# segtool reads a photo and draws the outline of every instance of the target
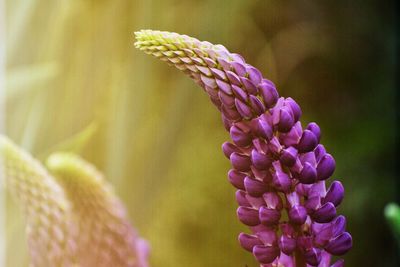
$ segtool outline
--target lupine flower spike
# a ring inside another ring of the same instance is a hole
[[[326,180],[331,177],[335,169],[335,160],[320,143],[321,133],[319,126],[313,122],[303,127],[299,120],[302,112],[298,104],[291,98],[280,97],[273,83],[262,76],[259,70],[245,62],[241,56],[230,52],[223,46],[200,41],[188,36],[175,33],[147,30],[143,30],[135,33],[137,41],[135,46],[146,53],[154,56],[186,73],[199,85],[203,88],[222,115],[222,120],[233,141],[224,143],[222,147],[224,153],[231,162],[232,168],[228,173],[228,179],[237,190],[236,197],[239,207],[236,212],[239,220],[250,228],[251,233],[241,233],[238,238],[242,247],[253,254],[262,267],[273,266],[328,266],[335,267],[344,266],[344,260],[338,260],[331,266],[331,255],[344,255],[352,246],[352,236],[345,230],[346,218],[335,213],[344,196],[344,186],[338,181],[333,181],[326,190]]]
[[[71,219],[72,208],[62,188],[39,162],[26,152],[16,146],[8,139],[0,135],[0,175],[6,183],[6,187],[13,195],[23,209],[26,221],[26,228],[31,264],[36,267],[45,266],[72,266],[77,263],[76,250],[77,245],[76,240],[77,232]]]
[[[0,175],[4,177],[8,189],[12,191],[24,209],[27,223],[28,240],[32,266],[42,267],[77,266],[116,266],[147,267],[147,260],[148,248],[145,241],[138,238],[135,231],[128,222],[124,208],[100,173],[91,165],[75,155],[58,153],[49,157],[47,164],[54,176],[47,171],[40,162],[15,145],[7,138],[0,136]]]
[[[148,267],[146,262],[148,251],[148,247],[146,241],[137,237],[137,233],[131,226],[128,220],[125,208],[121,202],[116,196],[113,191],[110,184],[106,182],[102,175],[95,167],[78,156],[70,153],[55,153],[48,158],[46,164],[49,169],[64,189],[66,194],[72,205],[77,218],[78,229],[80,234],[77,238],[79,245],[77,253],[80,260],[81,266],[133,266]]]

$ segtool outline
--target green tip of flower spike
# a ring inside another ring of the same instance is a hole
[[[176,50],[186,48],[190,48],[192,44],[199,43],[197,39],[185,35],[181,35],[173,32],[161,31],[146,30],[142,30],[134,33],[136,38],[135,47],[143,50],[147,47],[154,47],[154,51],[156,48],[161,49],[165,51],[170,50]]]
[[[151,54],[159,58],[165,57],[186,56],[194,55],[198,53],[206,56],[210,50],[215,54],[226,53],[227,49],[223,45],[217,44],[215,45],[206,41],[201,41],[193,37],[186,35],[179,34],[174,32],[150,30],[141,30],[134,33],[136,41],[134,46],[148,54]]]

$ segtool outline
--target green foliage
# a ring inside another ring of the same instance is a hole
[[[400,208],[397,204],[393,203],[389,203],[385,208],[385,209],[384,213],[387,220],[391,226],[392,228],[393,233],[399,244],[400,246]]]

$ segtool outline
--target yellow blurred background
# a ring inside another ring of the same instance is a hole
[[[113,0],[7,0],[5,6],[7,37],[5,132],[13,140],[43,161],[54,150],[65,150],[78,152],[104,172],[126,205],[133,224],[142,236],[151,242],[151,266],[256,266],[253,257],[238,246],[237,235],[246,230],[236,218],[235,191],[225,177],[230,165],[221,152],[221,144],[229,137],[223,127],[218,113],[201,89],[180,72],[133,48],[133,31],[147,28],[174,31],[212,42],[224,44],[230,51],[239,53],[277,84],[281,95],[294,97],[303,108],[303,122],[318,121],[323,131],[323,142],[338,161],[336,175],[346,186],[346,198],[339,212],[348,216],[348,231],[354,235],[354,249],[345,257],[350,266],[396,266],[394,244],[382,215],[384,204],[395,199],[395,153],[394,20],[393,1],[356,1],[204,0]],[[13,201],[7,201],[7,267],[28,266],[23,222],[19,210]]]

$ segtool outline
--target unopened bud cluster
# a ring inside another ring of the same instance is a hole
[[[34,267],[51,267],[104,266],[147,267],[148,246],[146,241],[138,237],[137,233],[128,220],[125,208],[100,173],[95,167],[76,155],[65,153],[56,153],[49,157],[48,167],[52,174],[38,161],[25,151],[14,144],[7,138],[0,135],[0,178],[4,178],[7,187],[13,194],[23,208],[26,221],[28,245],[30,256],[30,265]]]
[[[298,104],[291,98],[280,97],[273,83],[263,77],[256,68],[246,63],[240,55],[231,53],[223,46],[200,41],[194,38],[174,33],[146,30],[136,33],[136,47],[163,60],[183,71],[196,81],[208,94],[211,100],[221,112],[225,127],[230,133],[232,142],[223,143],[223,152],[231,162],[233,168],[228,173],[229,181],[237,188],[236,197],[239,206],[237,213],[239,220],[250,228],[251,234],[241,233],[238,237],[242,247],[252,253],[262,266],[329,266],[332,255],[343,255],[352,247],[352,236],[345,231],[346,219],[342,216],[338,216],[336,209],[344,197],[344,186],[338,181],[333,181],[326,189],[326,180],[331,177],[335,169],[335,161],[320,142],[321,134],[320,127],[315,123],[310,123],[304,127],[299,120],[302,112]],[[343,266],[345,261],[339,260],[331,266],[336,267]]]

